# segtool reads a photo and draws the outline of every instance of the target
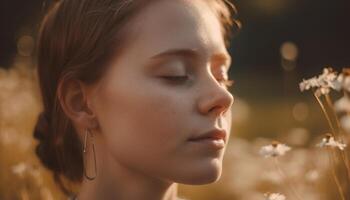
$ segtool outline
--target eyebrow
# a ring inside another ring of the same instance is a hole
[[[153,59],[158,59],[162,57],[173,56],[180,56],[194,58],[199,58],[200,56],[200,55],[197,49],[170,49],[155,55],[150,58]],[[215,62],[218,62],[225,63],[227,68],[229,68],[231,64],[232,59],[230,55],[227,53],[216,53],[218,54],[214,54],[213,57],[212,57]]]
[[[157,59],[162,57],[171,56],[176,56],[193,57],[191,58],[199,57],[198,51],[195,49],[170,49],[155,55],[150,58],[153,59]]]

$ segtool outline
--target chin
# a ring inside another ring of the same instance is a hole
[[[219,163],[214,163],[212,162],[208,164],[203,164],[199,167],[194,167],[191,169],[187,168],[187,170],[183,177],[177,181],[178,183],[192,185],[202,185],[209,184],[217,182],[220,178],[222,173],[222,167],[221,162]]]

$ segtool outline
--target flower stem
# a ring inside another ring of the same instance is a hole
[[[333,103],[331,98],[327,93],[326,95],[326,100],[329,107],[330,107],[335,118],[335,119],[339,133],[340,136],[341,134],[342,132],[343,134],[342,128],[341,128],[339,120],[333,106]],[[350,171],[349,160],[346,149],[345,151],[340,151],[340,153],[342,160],[344,163],[346,168],[349,181],[350,181]],[[342,142],[341,139],[340,141]]]
[[[293,194],[296,198],[296,199],[301,200],[302,200],[296,191],[296,190],[293,186],[293,185],[288,182],[290,181],[287,181],[288,177],[287,176],[280,167],[277,158],[273,158],[275,166],[278,172],[282,177],[285,181],[287,185],[290,189]]]
[[[327,103],[330,108],[331,109],[335,119],[339,133],[340,136],[341,128],[340,123],[336,113],[334,109],[333,103],[330,96],[328,95],[330,94],[326,94],[325,96],[326,100]]]
[[[332,172],[332,176],[337,186],[337,187],[339,194],[340,195],[342,200],[346,200],[344,196],[344,193],[342,188],[340,184],[340,182],[336,174],[335,169],[335,163],[334,158],[333,156],[328,154],[330,165],[331,163]]]
[[[333,136],[336,138],[334,135],[335,133],[335,129],[326,110],[324,105],[323,104],[321,100],[315,93],[314,91],[313,94],[320,106],[325,116],[330,127],[332,131]]]

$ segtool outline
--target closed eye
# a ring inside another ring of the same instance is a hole
[[[187,75],[185,76],[160,76],[160,78],[162,78],[168,81],[176,83],[179,83],[187,81],[189,78],[189,76]],[[234,82],[234,80],[226,79],[222,79],[217,81],[222,84],[223,84],[227,87],[229,87],[233,86]]]
[[[188,81],[186,80],[190,77],[186,75],[187,76],[161,76],[161,78],[165,79],[165,80],[173,82],[181,82]]]
[[[232,87],[234,83],[234,80],[227,79],[223,79],[218,81],[221,83],[222,83],[227,87]]]

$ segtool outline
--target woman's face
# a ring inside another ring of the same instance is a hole
[[[230,109],[233,102],[233,98],[222,81],[226,76],[230,62],[218,19],[207,3],[202,0],[160,0],[150,4],[137,15],[129,25],[131,29],[129,37],[134,37],[124,51],[112,63],[98,85],[93,103],[103,139],[109,152],[115,160],[122,164],[145,174],[169,181],[187,184],[205,184],[217,181],[221,174],[223,156],[225,148],[218,149],[210,145],[189,141],[189,138],[205,133],[216,128],[223,128],[229,134],[231,127],[231,114]],[[222,126],[218,123],[220,116]],[[229,135],[226,135],[226,146]]]

